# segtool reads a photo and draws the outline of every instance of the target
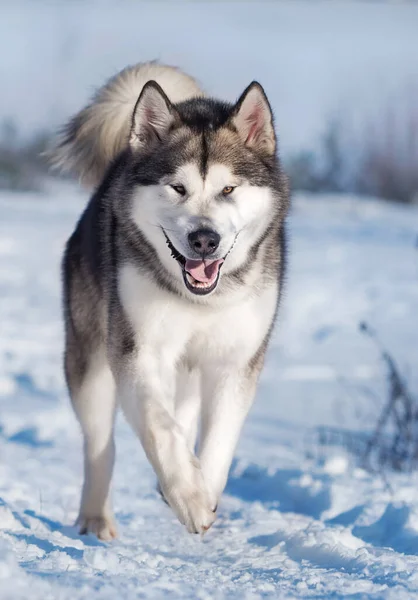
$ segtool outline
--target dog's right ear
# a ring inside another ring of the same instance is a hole
[[[231,121],[245,145],[257,152],[270,156],[274,154],[276,149],[276,138],[273,123],[273,116],[271,108],[263,88],[258,82],[253,81],[245,90],[237,102],[234,109]]]
[[[168,134],[175,122],[179,120],[179,115],[162,89],[155,81],[151,80],[145,84],[139,96],[133,112],[129,143],[131,147],[136,150],[152,147],[162,141]]]

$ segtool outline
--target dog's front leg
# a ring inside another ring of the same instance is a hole
[[[190,532],[201,533],[208,529],[216,518],[211,508],[207,489],[205,485],[199,461],[189,449],[184,431],[175,419],[175,394],[176,374],[172,359],[165,362],[163,352],[144,351],[119,380],[120,401],[126,417],[139,436],[147,456],[156,473],[165,498],[180,520]]]
[[[204,370],[202,382],[203,395],[202,410],[202,427],[199,454],[202,471],[210,494],[211,508],[215,509],[226,484],[230,467],[241,429],[254,397],[257,378],[257,374],[247,367],[243,368],[237,368],[231,365],[225,366],[215,365]]]

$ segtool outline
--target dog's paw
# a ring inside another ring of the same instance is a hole
[[[169,490],[163,491],[163,495],[179,519],[186,527],[190,533],[205,533],[211,526],[216,518],[216,514],[211,507],[208,494],[200,468],[194,466],[189,480],[178,480]]]
[[[108,516],[90,517],[82,515],[79,515],[76,524],[79,528],[80,535],[85,535],[91,533],[97,536],[101,541],[110,541],[118,536],[115,522],[113,518]]]
[[[213,524],[216,519],[216,513],[211,508],[206,498],[201,498],[196,493],[192,493],[188,499],[187,510],[187,515],[185,524],[189,533],[204,534]]]

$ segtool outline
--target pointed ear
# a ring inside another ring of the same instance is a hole
[[[273,117],[270,105],[262,87],[258,82],[253,81],[246,89],[236,103],[231,120],[242,140],[245,145],[263,154],[274,155],[276,147],[276,138],[273,123]]]
[[[168,134],[172,126],[178,118],[178,113],[160,86],[154,81],[148,81],[144,86],[137,101],[133,112],[129,143],[132,149],[141,149],[147,147],[151,147],[164,139]]]

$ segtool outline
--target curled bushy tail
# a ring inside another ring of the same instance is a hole
[[[154,80],[160,85],[174,104],[190,98],[204,95],[194,79],[176,68],[151,62],[128,67],[109,80],[103,87],[98,90],[90,103],[70,120],[63,128],[54,147],[47,153],[53,166],[66,172],[71,172],[78,175],[83,183],[94,187],[101,181],[109,164],[127,146],[133,111],[141,90],[147,81]]]

